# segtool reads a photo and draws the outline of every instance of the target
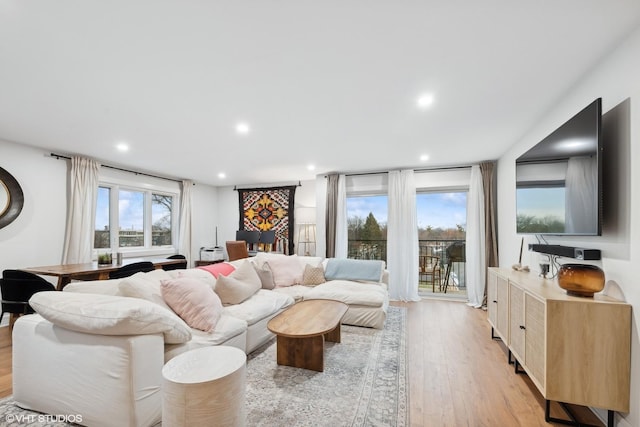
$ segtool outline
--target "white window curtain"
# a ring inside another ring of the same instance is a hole
[[[337,204],[336,227],[335,256],[337,258],[347,258],[348,254],[348,229],[347,218],[346,195],[346,175],[340,174],[338,181],[338,191]]]
[[[179,253],[185,256],[187,260],[187,265],[191,265],[192,229],[192,192],[193,182],[190,180],[182,180],[182,189],[180,209],[179,243],[178,247],[179,249]]]
[[[389,172],[388,197],[387,259],[389,274],[389,289],[390,299],[402,301],[416,301],[420,300],[418,292],[418,235],[416,201],[416,190],[413,170],[408,170]]]
[[[481,171],[479,165],[473,165],[471,171],[471,177],[468,196],[467,207],[466,254],[466,277],[468,300],[468,305],[477,308],[481,308],[483,303],[486,276],[485,233],[484,196]]]
[[[566,232],[587,234],[597,232],[597,202],[595,188],[597,188],[597,161],[595,156],[590,157],[572,157],[568,160],[565,184],[565,200],[566,208],[565,221]]]
[[[70,190],[65,237],[62,260],[63,264],[87,263],[92,261],[92,255],[94,240],[94,230],[95,212],[99,179],[100,163],[91,159],[75,156],[71,158],[70,183]]]

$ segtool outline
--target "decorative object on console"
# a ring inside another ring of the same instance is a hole
[[[604,288],[605,280],[604,272],[598,267],[594,265],[582,264],[563,264],[558,271],[558,283],[560,287],[566,290],[569,295],[585,297],[593,297],[594,293],[599,292]]]
[[[296,186],[243,189],[238,189],[240,216],[239,230],[264,231],[274,230],[276,237],[276,249],[286,254],[292,254],[294,250],[293,236],[294,216],[293,210]]]
[[[540,276],[544,278],[546,278],[548,273],[549,273],[550,264],[546,263],[541,263],[540,266]]]
[[[512,265],[512,268],[517,271],[529,271],[529,267],[527,266],[522,266],[521,262],[522,262],[523,245],[524,239],[523,237],[521,240],[521,244],[519,258],[518,263]]]

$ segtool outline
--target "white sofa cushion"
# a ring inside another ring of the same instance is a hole
[[[309,290],[304,296],[304,300],[313,299],[328,299],[341,301],[349,305],[357,305],[379,307],[385,303],[387,296],[386,287],[381,284],[373,283],[364,283],[342,280],[334,280],[321,284]]]
[[[144,273],[140,272],[131,276],[121,279],[118,285],[119,293],[123,296],[143,299],[159,305],[167,309],[171,309],[166,303],[161,293],[161,279],[157,275],[155,276],[150,273]],[[170,279],[171,276],[164,271],[165,275],[162,280]]]
[[[301,285],[292,285],[294,286],[276,288],[272,291],[279,293],[292,297],[296,302],[301,301],[303,298],[312,288],[307,286]]]
[[[63,292],[65,292],[99,294],[117,296],[123,296],[119,288],[119,283],[124,279],[109,279],[107,280],[81,281],[71,282],[63,288]]]
[[[237,347],[244,351],[246,344],[247,323],[243,320],[237,318],[226,314],[223,312],[215,328],[212,332],[205,332],[197,330],[192,330],[192,339],[186,343],[165,345],[164,356],[165,362],[178,355],[190,350],[209,346],[220,345],[233,345],[234,342],[239,341]],[[236,337],[241,338],[237,340]]]
[[[294,303],[293,299],[289,296],[273,291],[260,289],[252,296],[240,304],[232,305],[224,307],[224,313],[245,321],[250,326],[263,319]]]
[[[209,271],[201,268],[192,268],[188,269],[180,269],[167,271],[172,278],[180,278],[184,277],[195,278],[202,280],[206,283],[211,287],[214,288],[216,283],[216,276]]]
[[[51,291],[35,293],[28,302],[34,310],[44,318],[56,325],[74,331],[100,335],[137,335],[163,333],[166,343],[182,343],[191,339],[191,330],[175,313],[156,304],[141,299],[106,295]]]

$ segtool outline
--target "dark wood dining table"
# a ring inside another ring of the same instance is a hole
[[[54,276],[58,278],[57,289],[61,290],[73,280],[103,280],[109,278],[109,273],[117,270],[121,267],[128,264],[144,261],[151,261],[157,270],[167,265],[184,263],[185,259],[150,259],[152,260],[130,258],[125,260],[122,264],[115,263],[104,265],[99,265],[95,262],[76,264],[68,264],[34,267],[20,268],[20,270],[29,272],[40,275]]]

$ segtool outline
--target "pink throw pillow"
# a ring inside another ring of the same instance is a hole
[[[235,270],[234,266],[226,262],[220,262],[222,263],[209,264],[211,265],[196,267],[206,271],[210,273],[217,279],[220,274],[227,276]]]
[[[221,301],[217,294],[201,280],[187,277],[161,281],[161,290],[162,296],[169,307],[191,327],[197,329],[207,332],[212,332],[220,319],[223,309]]]

